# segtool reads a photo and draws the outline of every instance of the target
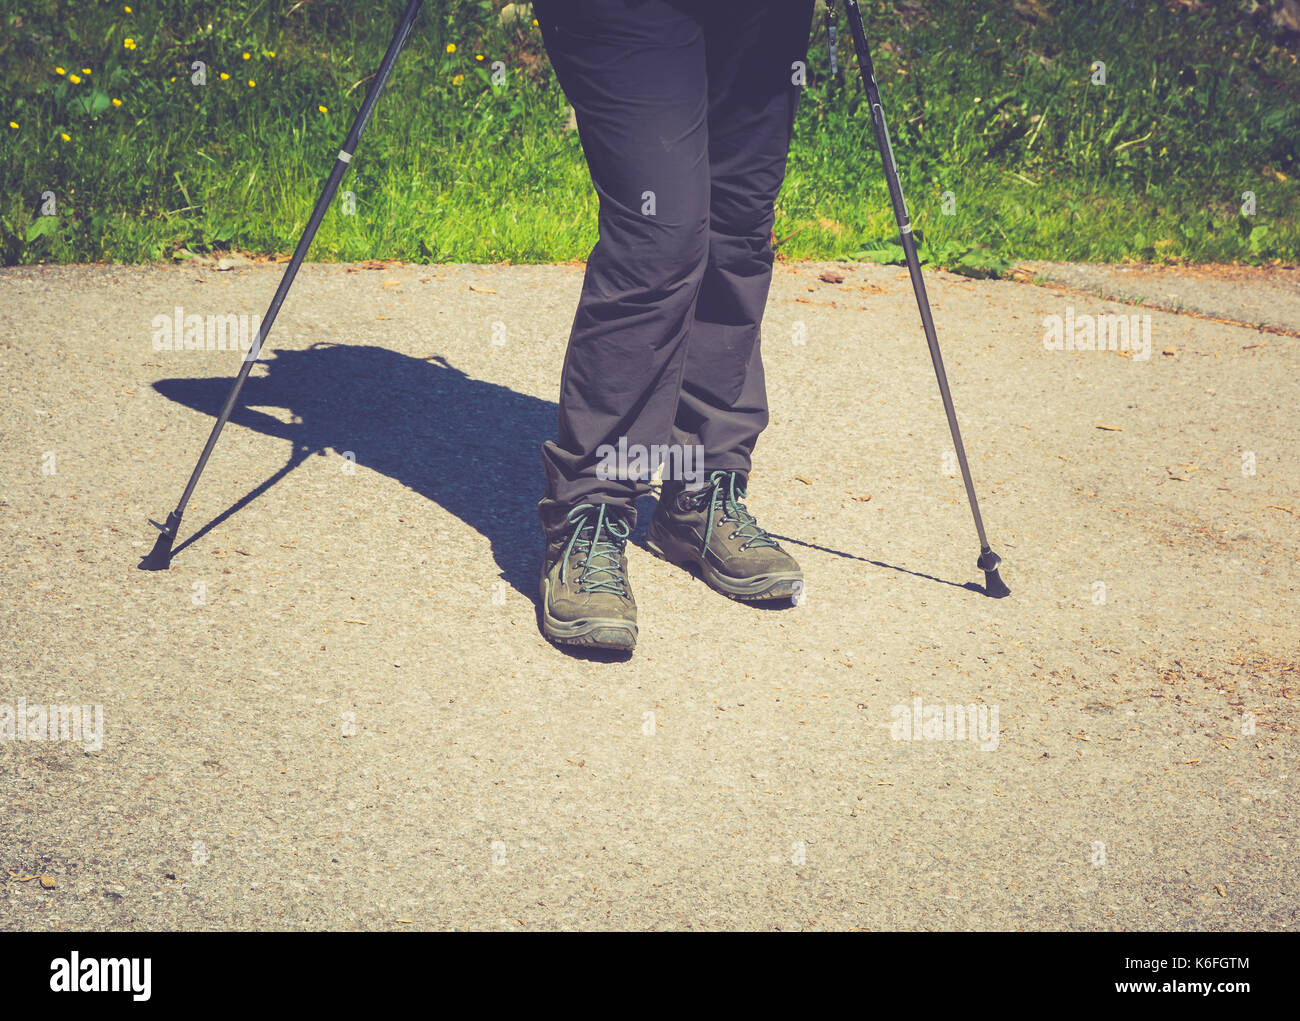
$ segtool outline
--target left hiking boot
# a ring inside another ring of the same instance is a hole
[[[553,642],[625,651],[633,650],[637,636],[637,610],[627,573],[625,546],[632,527],[626,514],[606,505],[585,503],[571,509],[563,520],[548,530],[540,584],[542,625],[545,636]]]
[[[647,530],[647,548],[662,559],[697,573],[713,589],[735,600],[754,601],[788,599],[802,592],[803,575],[796,561],[761,527],[743,504],[746,494],[744,476],[737,471],[712,471],[704,487],[688,491],[680,481],[665,481],[658,506]]]

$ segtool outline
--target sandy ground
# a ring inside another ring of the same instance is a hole
[[[1297,925],[1296,810],[1300,346],[1291,337],[1103,300],[1088,291],[928,274],[977,489],[1012,597],[998,602],[979,594],[976,541],[907,278],[902,269],[859,265],[831,284],[812,263],[778,268],[763,338],[774,415],[758,449],[749,505],[801,560],[808,580],[803,605],[768,611],[726,601],[636,546],[629,552],[642,632],[633,658],[568,655],[539,637],[533,600],[540,553],[538,444],[553,430],[558,376],[582,267],[306,266],[193,501],[171,572],[135,569],[184,485],[239,361],[231,351],[154,351],[152,318],[173,314],[261,314],[281,268],[23,268],[0,272],[0,523],[0,725],[51,704],[100,707],[103,733],[60,741],[0,739],[0,928],[713,928],[1282,929]],[[1046,350],[1044,318],[1149,313],[1151,353]],[[975,706],[983,735],[905,733],[918,711]],[[1295,309],[1263,292],[1249,299],[1296,330]]]

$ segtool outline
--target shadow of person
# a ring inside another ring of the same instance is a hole
[[[289,441],[293,448],[288,463],[176,547],[175,555],[271,488],[314,452],[350,452],[358,465],[390,477],[448,510],[488,539],[502,580],[534,600],[542,550],[536,503],[543,489],[539,444],[555,428],[557,405],[467,375],[439,356],[424,360],[377,346],[318,343],[303,351],[283,350],[264,360],[266,372],[248,378],[229,423]],[[231,377],[161,379],[153,385],[160,395],[215,418],[231,386]],[[257,407],[283,408],[294,421],[289,425]]]

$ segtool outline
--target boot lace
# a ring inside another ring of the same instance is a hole
[[[631,530],[629,523],[622,517],[607,512],[607,505],[582,504],[573,508],[566,517],[566,522],[574,526],[562,558],[560,578],[563,585],[567,583],[570,556],[575,553],[586,556],[578,579],[578,590],[582,593],[607,593],[623,596],[627,595],[625,578],[623,573],[621,555],[626,540]]]
[[[747,492],[737,486],[738,473],[719,470],[712,472],[704,489],[692,500],[697,508],[707,501],[709,508],[703,546],[707,548],[720,510],[722,523],[736,525],[730,537],[743,539],[741,550],[762,547],[778,547],[778,543],[762,528],[758,525],[754,516],[742,505]]]

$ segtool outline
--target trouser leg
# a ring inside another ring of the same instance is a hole
[[[635,517],[635,497],[646,487],[630,480],[600,477],[601,447],[663,445],[672,429],[696,300],[709,252],[709,178],[707,58],[703,28],[691,5],[667,0],[550,0],[535,6],[550,60],[576,114],[579,133],[599,202],[599,241],[590,255],[562,371],[557,438],[541,446],[547,488],[538,508],[544,529],[557,526],[569,508],[584,502],[611,502]]]
[[[708,257],[690,331],[683,382],[672,435],[673,444],[702,446],[706,468],[748,471],[755,442],[769,420],[760,344],[760,326],[769,290],[773,260],[770,238],[774,217],[773,207],[784,177],[812,18],[813,0],[713,0],[704,23],[709,96],[708,143],[711,186]]]

